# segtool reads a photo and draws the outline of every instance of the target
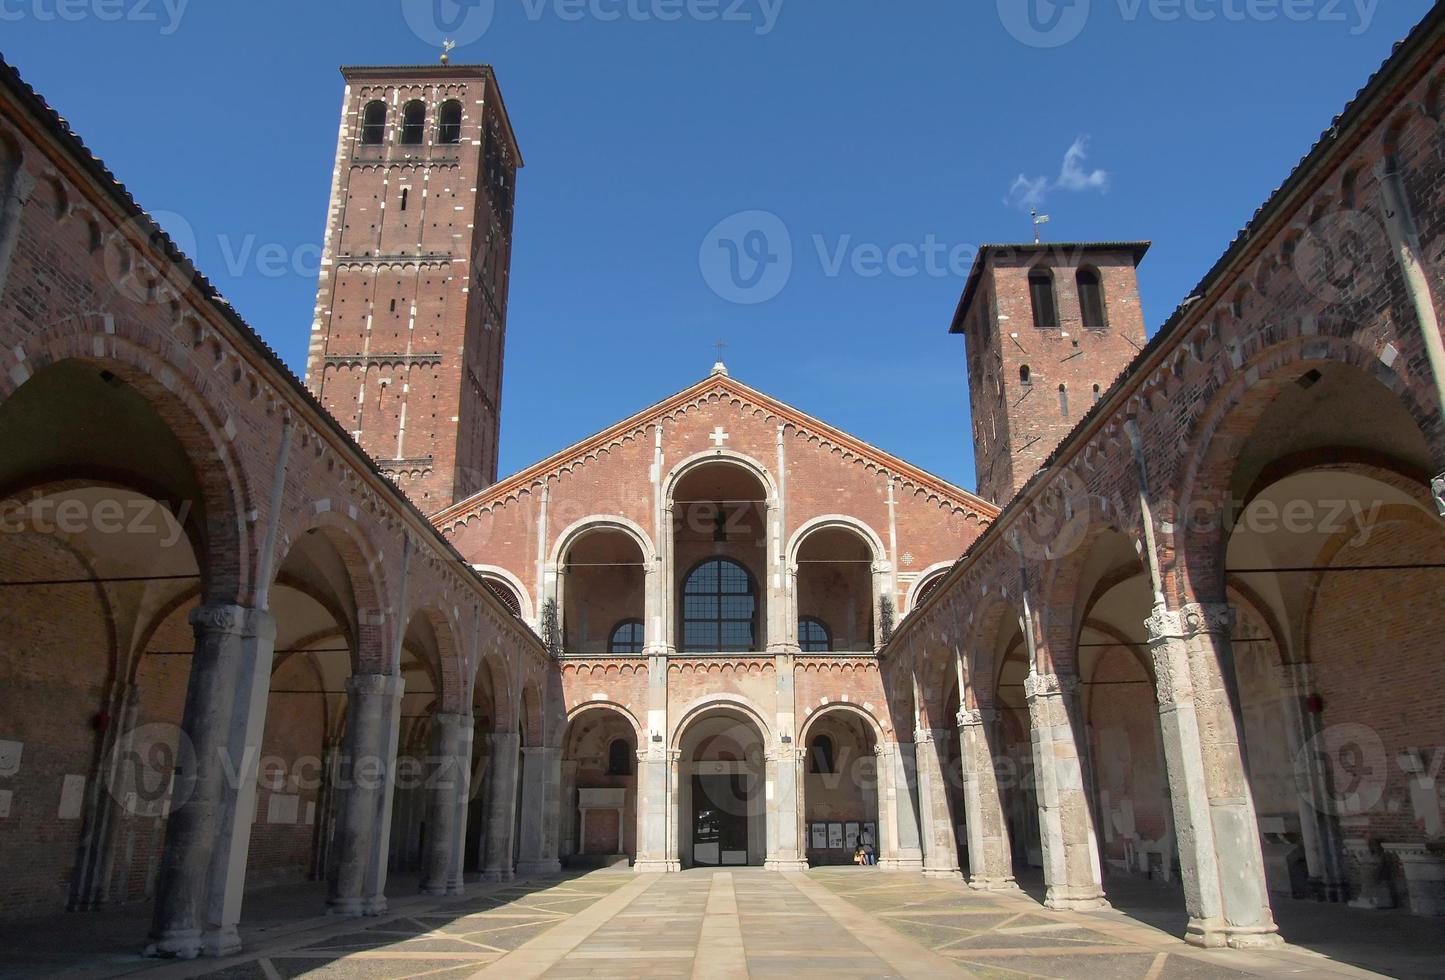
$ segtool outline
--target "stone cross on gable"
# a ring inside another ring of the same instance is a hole
[[[725,431],[719,424],[709,436],[709,438],[717,448],[722,448],[724,443],[730,438],[730,434]]]

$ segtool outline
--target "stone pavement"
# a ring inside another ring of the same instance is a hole
[[[1330,957],[1292,946],[1265,951],[1203,951],[1187,946],[1171,932],[1179,913],[1159,891],[1130,894],[1136,905],[1159,912],[1155,917],[1118,911],[1079,913],[1049,911],[1026,893],[1001,895],[973,892],[961,882],[849,867],[781,874],[752,868],[652,876],[612,871],[471,887],[471,894],[446,900],[413,895],[394,901],[392,913],[376,919],[311,918],[287,930],[252,935],[246,953],[228,960],[182,963],[130,962],[123,971],[154,980],[196,976],[272,980],[285,977],[589,978],[680,977],[718,978],[1031,977],[1203,978],[1376,976]],[[1445,975],[1430,951],[1439,927],[1414,920],[1433,931],[1402,958],[1371,963],[1393,975]],[[1338,914],[1364,931],[1375,921],[1408,930],[1410,921]],[[63,962],[29,975],[68,976]],[[0,963],[0,976],[20,975]]]

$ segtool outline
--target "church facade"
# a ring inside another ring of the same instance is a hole
[[[1445,353],[1440,333],[1445,12],[1435,11],[1403,42],[1168,321],[1147,340],[1136,279],[1148,242],[990,246],[981,251],[948,324],[964,341],[980,495],[954,486],[734,378],[726,367],[508,478],[496,479],[510,246],[522,156],[490,68],[446,65],[347,69],[325,254],[304,383],[281,363],[45,102],[6,66],[0,76],[0,767],[0,918],[146,903],[154,955],[231,953],[246,893],[262,885],[320,880],[333,913],[377,916],[402,874],[433,895],[574,866],[629,865],[642,874],[753,864],[783,870],[847,861],[866,843],[887,871],[951,877],[1000,891],[1037,876],[1051,908],[1100,909],[1120,875],[1169,882],[1188,911],[1191,943],[1245,947],[1279,942],[1273,907],[1306,898],[1445,915],[1440,758],[1445,527]]]

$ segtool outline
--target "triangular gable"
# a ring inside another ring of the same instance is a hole
[[[623,442],[640,437],[649,428],[687,408],[717,396],[736,398],[765,412],[810,437],[841,449],[845,458],[858,457],[897,479],[903,487],[924,491],[974,515],[984,524],[990,523],[999,511],[998,507],[980,497],[753,388],[720,371],[659,402],[520,471],[433,515],[432,522],[442,528],[509,500]]]

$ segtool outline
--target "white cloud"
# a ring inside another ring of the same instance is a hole
[[[1108,172],[1102,169],[1089,170],[1086,165],[1088,153],[1088,135],[1080,135],[1066,152],[1057,179],[1044,176],[1030,177],[1021,173],[1011,186],[1005,203],[1026,209],[1043,207],[1050,193],[1056,191],[1082,192],[1089,191],[1107,192],[1110,178]]]

